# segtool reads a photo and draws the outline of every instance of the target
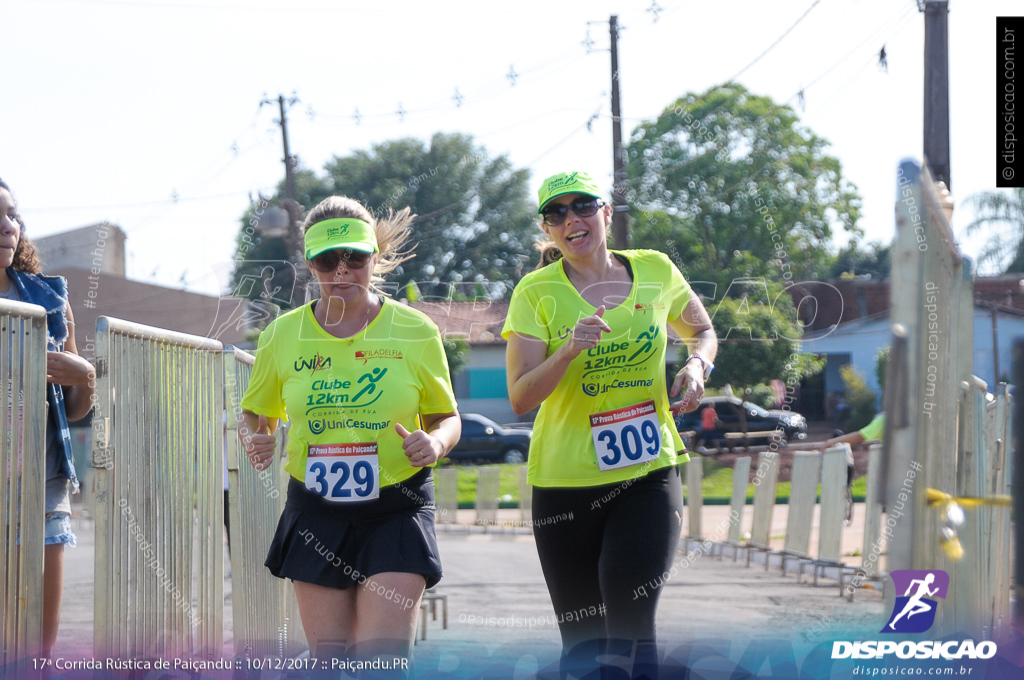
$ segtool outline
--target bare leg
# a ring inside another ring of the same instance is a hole
[[[404,658],[408,659],[411,655],[422,596],[425,588],[425,580],[422,575],[396,572],[386,572],[372,576],[363,584],[358,587],[357,604],[359,625],[358,630],[359,657],[364,659],[375,657]]]
[[[45,545],[44,551],[43,618],[43,624],[42,655],[51,656],[57,639],[62,599],[64,544]]]
[[[342,590],[294,580],[294,585],[302,623],[311,654],[317,655],[319,646],[336,650],[354,641],[356,632],[356,588]]]

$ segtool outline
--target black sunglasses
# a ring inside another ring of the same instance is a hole
[[[567,204],[553,204],[546,207],[541,212],[544,223],[550,226],[557,226],[563,223],[567,217],[570,207],[577,216],[583,218],[587,218],[596,214],[599,209],[605,205],[604,201],[591,197],[589,198],[579,198],[574,200]]]
[[[311,259],[310,262],[313,268],[322,273],[337,271],[339,264],[343,263],[348,270],[362,270],[368,263],[372,254],[348,249],[333,249],[324,252]]]

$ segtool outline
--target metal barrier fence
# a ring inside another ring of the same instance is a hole
[[[733,489],[731,499],[731,510],[727,541],[732,544],[737,544],[741,538],[741,531],[742,517],[746,502],[746,493],[750,478],[749,474],[751,457],[743,457],[736,461],[733,468]]]
[[[785,554],[803,558],[808,557],[820,466],[820,454],[816,452],[795,451],[791,477],[791,485],[784,550]],[[785,572],[785,555],[782,559],[783,572]]]
[[[702,489],[703,471],[703,457],[695,453],[690,453],[690,460],[686,465],[686,511],[688,515],[687,531],[684,547],[688,552],[690,539],[701,542],[703,497]]]
[[[288,581],[274,577],[263,564],[286,500],[289,474],[280,463],[258,472],[246,459],[238,434],[238,424],[242,413],[241,400],[246,390],[254,361],[254,356],[235,348],[228,348],[224,353],[225,421],[225,447],[229,484],[229,505],[232,594],[233,643],[236,656],[251,658],[293,657],[305,650],[306,644],[293,587]],[[279,447],[283,450],[286,430],[281,426],[278,430]]]
[[[437,509],[435,517],[437,524],[452,525],[457,523],[458,499],[458,472],[454,469],[447,469],[435,468],[432,473],[435,480],[435,502]]]
[[[743,512],[746,504],[746,492],[749,481],[751,457],[744,457],[735,461],[733,469],[732,482],[732,492],[730,505],[729,526],[726,541],[722,543],[715,543],[712,547],[712,554],[718,553],[720,558],[724,558],[725,548],[731,548],[734,561],[738,558],[739,549],[749,550],[749,545],[740,543]]]
[[[770,549],[772,513],[775,505],[778,474],[779,454],[770,451],[759,453],[755,479],[754,514],[749,545],[757,549],[766,550]]]
[[[12,677],[22,677],[30,670],[28,658],[38,652],[42,634],[44,527],[45,457],[40,454],[45,448],[46,398],[46,315],[43,307],[10,301],[0,301],[0,379],[6,404],[0,423],[0,499],[4,520],[0,527],[0,597],[2,603],[0,667],[12,672]]]
[[[528,466],[524,465],[519,468],[519,477],[518,481],[520,494],[519,499],[520,520],[524,526],[528,526],[532,527],[532,485],[528,483],[527,479],[528,473]]]
[[[477,494],[476,509],[477,523],[489,528],[498,524],[497,513],[499,505],[500,479],[500,469],[496,466],[486,466],[480,468],[477,486]]]
[[[93,450],[96,510],[94,653],[97,657],[128,658],[221,658],[223,631],[223,375],[221,342],[103,317],[97,319],[96,356],[97,390]]]
[[[964,632],[978,639],[992,637],[1006,620],[1009,604],[1008,507],[993,505],[995,495],[1008,495],[1010,425],[1008,395],[1004,391],[990,398],[985,384],[973,375],[973,278],[971,262],[960,254],[929,173],[908,160],[898,170],[899,197],[892,260],[892,313],[894,344],[886,381],[885,408],[887,415],[882,477],[888,484],[881,502],[889,509],[887,569],[945,570],[950,576],[950,597],[939,607],[931,634],[938,637]],[[960,500],[966,520],[950,539],[949,502],[929,504],[929,494]],[[899,593],[888,593],[887,604],[891,605]],[[895,518],[892,508],[901,510]]]
[[[847,463],[850,444],[842,444],[825,450],[822,456],[822,470],[819,524],[819,544],[817,554],[817,561],[835,564],[841,564],[841,544],[844,514],[844,490],[847,480]]]

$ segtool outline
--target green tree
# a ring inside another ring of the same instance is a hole
[[[298,200],[307,210],[329,195],[343,194],[361,201],[374,215],[408,206],[418,215],[410,245],[415,246],[416,257],[399,268],[390,277],[391,282],[400,285],[416,281],[425,296],[449,294],[454,283],[463,295],[508,296],[513,285],[531,268],[530,260],[537,261],[532,245],[540,234],[529,190],[529,170],[515,168],[507,156],[491,157],[467,135],[436,133],[427,145],[423,141],[409,138],[385,142],[327,162],[323,177],[305,169],[297,173]],[[284,251],[279,239],[267,239],[256,244],[247,259],[271,259]],[[244,262],[235,269],[235,284],[253,269]],[[281,185],[272,203],[284,193]]]
[[[860,198],[854,186],[843,178],[840,161],[824,152],[829,143],[800,125],[793,109],[753,94],[740,85],[730,83],[699,94],[691,93],[671,104],[657,120],[642,122],[629,139],[626,190],[633,219],[633,247],[648,247],[664,251],[676,247],[690,279],[712,281],[722,286],[739,277],[763,276],[775,281],[827,278],[833,259],[829,249],[832,237],[841,228],[859,237]]]
[[[310,278],[304,273],[305,263],[296,261],[293,254],[288,253],[283,238],[264,238],[256,227],[260,217],[277,208],[284,195],[283,180],[275,195],[267,198],[262,198],[245,212],[241,218],[239,231],[236,237],[235,264],[231,279],[232,295],[252,300],[256,300],[285,309],[290,308],[295,300],[302,301],[303,291],[294,291],[295,287],[303,285]],[[330,193],[324,187],[324,181],[309,169],[299,168],[296,172],[296,185],[299,204],[307,209]]]
[[[468,355],[471,351],[467,342],[460,338],[443,338],[442,341],[449,368],[450,375],[453,377],[461,370],[468,361]]]
[[[874,242],[868,244],[862,248],[855,240],[851,240],[849,244],[841,249],[835,258],[830,271],[831,278],[846,278],[856,276],[870,275],[873,279],[882,280],[888,278],[891,270],[891,245]]]
[[[888,365],[892,347],[890,343],[876,351],[875,366],[876,376],[881,392],[884,393],[885,387],[885,382]]]
[[[716,366],[708,385],[716,388],[728,383],[740,389],[775,380],[797,380],[820,373],[826,361],[809,354],[799,352],[799,342],[803,334],[792,301],[779,284],[766,285],[763,280],[735,282],[726,297],[708,307],[719,343]],[[682,360],[686,357],[686,348],[682,347],[680,355]]]
[[[848,364],[840,367],[840,375],[846,388],[845,399],[850,408],[849,414],[843,425],[846,432],[852,432],[860,429],[867,425],[876,416],[876,395],[874,391],[868,388],[862,374],[852,365]]]
[[[986,191],[968,197],[967,204],[972,207],[975,213],[975,218],[965,229],[967,236],[977,236],[987,230],[996,229],[995,233],[991,234],[977,258],[979,268],[987,267],[1000,273],[1024,272],[1024,188],[1014,188],[1008,193],[1001,191]]]

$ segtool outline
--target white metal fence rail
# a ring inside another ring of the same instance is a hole
[[[12,677],[21,677],[29,671],[28,657],[38,652],[42,633],[42,574],[44,547],[45,437],[46,411],[46,314],[42,307],[18,302],[0,301],[0,384],[6,406],[0,419],[0,502],[4,519],[0,526],[0,598],[3,606],[0,666],[12,672]]]
[[[950,574],[950,598],[938,609],[932,634],[938,636],[965,633],[981,640],[997,635],[1008,614],[1009,594],[1008,508],[992,504],[993,496],[1008,494],[1011,459],[1007,450],[1010,442],[1009,397],[1004,390],[991,397],[984,382],[973,376],[973,276],[971,262],[960,253],[928,171],[907,160],[898,168],[898,197],[891,285],[894,344],[886,382],[885,406],[887,417],[882,476],[888,483],[882,502],[890,511],[887,569],[942,569]],[[942,531],[950,526],[939,510],[948,504],[928,505],[928,493],[968,499],[963,505],[966,521],[958,532],[964,555],[958,561],[955,541],[945,540]],[[896,594],[887,592],[889,606]],[[900,509],[898,518],[891,510]]]
[[[93,465],[95,469],[96,511],[94,654],[104,658],[220,658],[223,638],[223,389],[222,344],[216,341],[103,317],[97,320],[97,418],[101,418],[101,428],[94,427]]]
[[[226,422],[225,449],[229,481],[229,507],[231,538],[233,642],[236,655],[255,658],[283,658],[299,655],[306,647],[293,588],[288,581],[274,577],[263,564],[286,499],[289,474],[280,462],[262,471],[256,471],[246,459],[238,434],[238,423],[242,414],[241,401],[247,387],[254,359],[251,354],[229,347],[224,354]],[[283,436],[279,436],[279,445],[283,447]]]

